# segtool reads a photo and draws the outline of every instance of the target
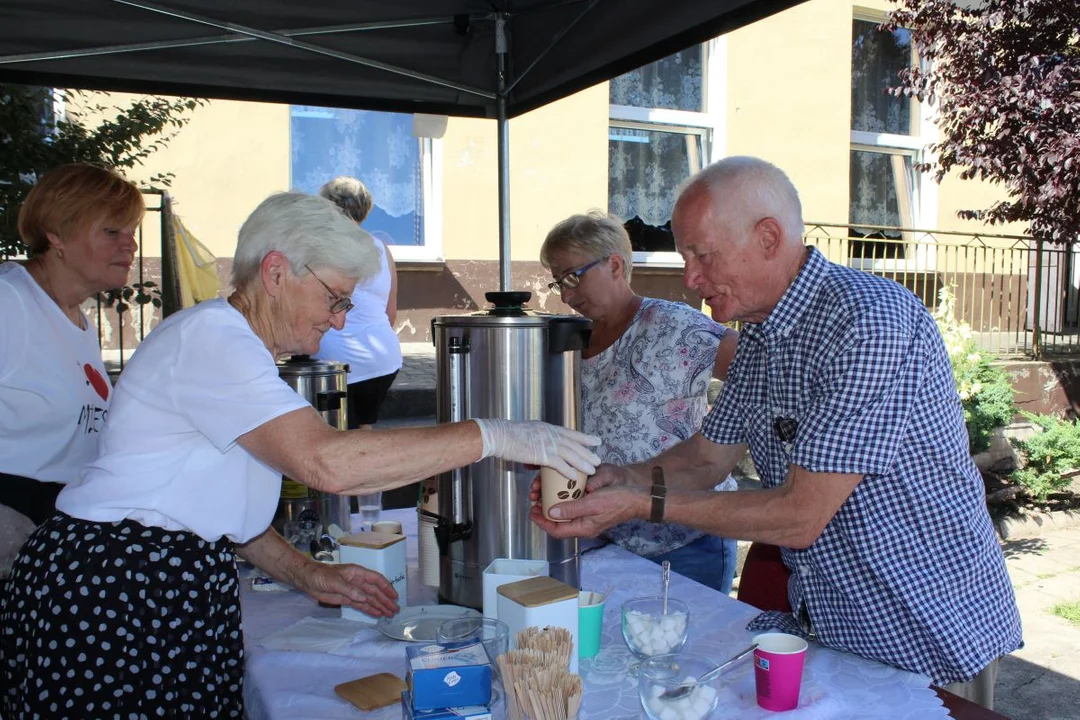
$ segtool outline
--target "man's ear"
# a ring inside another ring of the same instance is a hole
[[[783,245],[783,229],[780,224],[775,218],[769,217],[765,217],[758,221],[754,228],[755,238],[767,259],[773,259],[778,253]]]
[[[275,250],[264,256],[260,266],[262,282],[267,293],[273,298],[278,298],[282,291],[287,276],[292,273],[290,263],[284,254]]]

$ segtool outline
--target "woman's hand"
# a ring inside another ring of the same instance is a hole
[[[332,605],[346,605],[375,617],[390,617],[398,612],[397,593],[383,575],[354,564],[337,564],[309,561],[300,588],[320,602]]]
[[[506,460],[539,466],[548,466],[567,476],[572,476],[575,469],[591,476],[601,460],[590,448],[600,444],[600,439],[574,430],[540,421],[512,421],[501,419],[474,419],[481,432],[483,447],[481,459],[492,456]]]

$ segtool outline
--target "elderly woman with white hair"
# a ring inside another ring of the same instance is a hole
[[[333,429],[278,376],[275,357],[317,351],[323,333],[342,324],[354,285],[375,273],[378,256],[369,236],[324,198],[284,192],[267,198],[241,227],[233,268],[234,293],[226,300],[208,301],[167,318],[141,345],[119,380],[96,458],[57,498],[57,513],[32,534],[17,558],[1,612],[0,665],[6,690],[0,708],[6,717],[242,716],[243,645],[235,552],[275,577],[327,603],[346,604],[373,615],[388,616],[397,611],[396,595],[385,577],[357,566],[318,564],[293,549],[269,525],[276,507],[282,474],[324,492],[354,494],[395,487],[494,455],[512,461],[593,471],[598,459],[588,448],[596,439],[545,424],[484,420],[383,432]]]

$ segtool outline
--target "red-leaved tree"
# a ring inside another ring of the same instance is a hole
[[[934,172],[938,181],[955,168],[963,179],[977,178],[1003,185],[1009,198],[986,208],[961,211],[959,217],[992,223],[1026,222],[1030,235],[1062,244],[1080,241],[1080,2],[1069,0],[899,0],[885,27],[911,29],[921,65],[904,73],[895,91],[931,103],[942,139],[929,147],[937,158],[920,169]]]

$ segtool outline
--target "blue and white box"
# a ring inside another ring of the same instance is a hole
[[[492,714],[489,708],[485,706],[456,707],[428,710],[414,710],[411,695],[408,691],[404,691],[401,699],[402,711],[402,720],[492,720]]]
[[[492,669],[488,655],[482,643],[476,642],[437,644],[414,644],[406,646],[407,660],[406,682],[412,697],[412,707],[414,711],[489,705],[492,697]]]

